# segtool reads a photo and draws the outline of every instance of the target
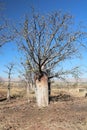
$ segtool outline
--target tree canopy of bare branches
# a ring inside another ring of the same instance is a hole
[[[50,78],[55,77],[59,77],[60,79],[61,75],[72,73],[70,74],[74,74],[77,67],[72,69],[73,70],[68,70],[64,72],[63,73],[62,69],[58,72],[53,73],[52,71],[58,66],[60,65],[60,63],[73,58],[75,57],[79,57],[79,50],[83,44],[84,43],[82,43],[85,36],[85,32],[81,31],[81,27],[79,30],[79,28],[77,29],[75,25],[73,23],[73,18],[70,14],[66,13],[63,13],[60,11],[45,15],[43,15],[34,13],[32,14],[32,18],[30,18],[27,16],[26,16],[21,29],[20,34],[20,43],[19,45],[21,49],[25,54],[27,58],[27,64],[32,68],[30,69],[34,72],[38,72],[36,73],[41,74],[42,71],[49,73],[48,77]]]
[[[10,23],[10,19],[9,21],[3,13],[3,10],[5,10],[5,3],[4,2],[0,2],[0,48],[2,46],[6,43],[13,41],[16,36],[16,33],[14,33],[13,25],[12,24],[12,20]]]
[[[13,41],[16,37],[16,33],[15,33],[11,24],[12,23],[8,22],[10,21],[5,18],[3,16],[0,20],[1,20],[0,23],[0,47],[9,42]]]

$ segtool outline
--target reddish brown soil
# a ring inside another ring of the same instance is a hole
[[[39,109],[34,101],[32,101],[29,103],[24,99],[11,99],[11,101],[10,102],[4,101],[6,100],[0,102],[0,130],[87,130],[87,98],[83,97],[84,98],[75,98],[67,100],[61,100],[61,99],[57,101],[51,101],[51,102],[48,107],[41,109]]]

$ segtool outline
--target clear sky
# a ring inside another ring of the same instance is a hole
[[[85,0],[0,0],[0,2],[4,2],[4,10],[2,12],[5,16],[11,20],[19,21],[24,15],[25,13],[29,13],[30,16],[31,10],[31,6],[34,6],[35,9],[41,13],[48,13],[57,10],[62,10],[64,12],[68,12],[74,16],[75,18],[75,22],[77,23],[81,21],[83,21],[84,24],[87,25],[87,1]],[[0,48],[0,76],[2,77],[6,77],[6,74],[4,72],[6,69],[4,65],[6,65],[10,62],[13,62],[17,64],[20,56],[14,43],[9,43]],[[87,52],[83,52],[83,58],[80,60],[73,60],[73,63],[68,63],[70,67],[72,65],[78,65],[82,67],[80,68],[86,71],[85,73],[84,71],[83,77],[86,78],[87,78]],[[67,67],[67,66],[68,65],[64,66]],[[15,74],[14,74],[15,76],[17,75]]]

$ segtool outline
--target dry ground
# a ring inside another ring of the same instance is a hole
[[[14,99],[14,98],[9,102],[8,102],[5,100],[0,102],[0,130],[87,130],[87,98],[83,97],[85,96],[79,97],[75,97],[71,95],[70,96],[67,94],[63,92],[63,95],[59,94],[51,98],[51,101],[48,107],[41,109],[38,108],[34,99],[29,103],[26,100],[26,98],[19,98],[21,97]],[[3,93],[0,93],[0,95],[3,95]]]

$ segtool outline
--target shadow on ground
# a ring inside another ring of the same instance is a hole
[[[59,93],[61,94],[54,96],[50,96],[50,99],[49,97],[50,102],[54,102],[57,101],[55,102],[60,101],[66,101],[73,100],[73,97],[72,99],[71,95]]]

